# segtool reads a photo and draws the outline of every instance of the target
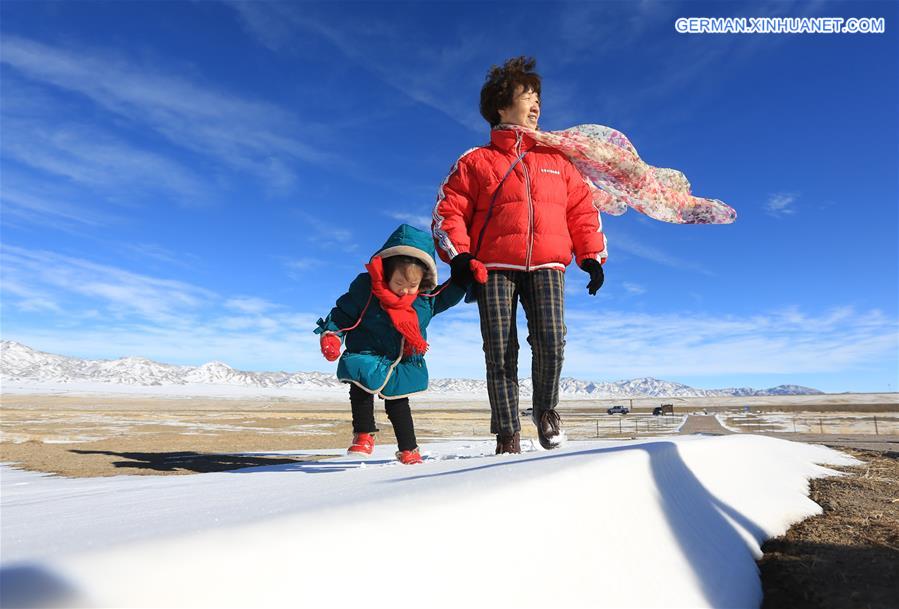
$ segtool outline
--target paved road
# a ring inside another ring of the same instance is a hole
[[[723,427],[714,415],[688,415],[687,419],[679,433],[684,434],[706,433],[707,434],[722,435],[734,433]]]

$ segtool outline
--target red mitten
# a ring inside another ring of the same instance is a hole
[[[341,349],[341,340],[335,333],[324,333],[320,339],[320,345],[323,356],[329,361],[333,362],[339,358]]]
[[[469,264],[475,282],[482,284],[485,284],[487,280],[487,270],[483,263],[476,259],[472,259]]]

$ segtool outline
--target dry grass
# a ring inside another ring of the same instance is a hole
[[[857,608],[894,608],[899,606],[899,453],[842,449],[865,462],[862,467],[840,468],[847,476],[812,480],[810,498],[823,507],[824,513],[795,524],[784,536],[767,541],[762,548],[765,554],[759,563],[765,595],[764,608],[818,609]]]
[[[31,470],[76,477],[130,474],[188,474],[321,458],[315,456],[275,455],[271,452],[346,448],[352,433],[348,403],[312,403],[278,399],[157,398],[142,396],[38,395],[4,395],[0,396],[0,460]],[[602,437],[621,438],[670,432],[675,428],[662,418],[630,415],[619,429],[620,417],[604,414],[608,404],[591,401],[564,402],[560,407],[568,437],[573,440],[596,438],[597,430]],[[441,409],[434,403],[412,403],[419,441],[460,438],[489,438],[489,408],[486,402],[457,404]],[[380,428],[379,444],[396,442],[379,400],[375,411]],[[522,438],[537,439],[533,426],[523,417]],[[832,405],[834,410],[846,411],[846,404]]]

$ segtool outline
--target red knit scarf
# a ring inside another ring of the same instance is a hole
[[[375,255],[365,267],[371,276],[372,292],[378,299],[382,308],[388,315],[395,328],[405,339],[403,350],[404,357],[416,354],[423,354],[428,350],[428,345],[421,334],[418,317],[412,305],[419,294],[411,294],[404,296],[398,296],[390,290],[384,277],[383,262],[381,257]]]

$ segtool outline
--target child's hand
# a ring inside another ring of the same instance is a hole
[[[451,269],[451,281],[466,290],[473,283],[485,284],[487,279],[487,270],[483,263],[474,258],[470,253],[462,253],[455,256],[450,263]]]
[[[333,362],[339,358],[341,349],[341,342],[339,337],[335,333],[325,332],[320,339],[320,346],[323,356],[329,361]]]
[[[485,284],[487,280],[487,270],[483,263],[476,259],[472,259],[469,264],[472,274],[473,281],[481,284]]]

